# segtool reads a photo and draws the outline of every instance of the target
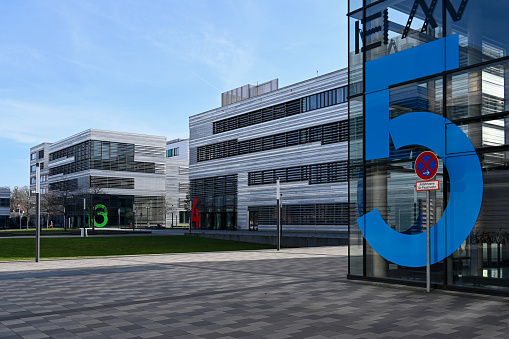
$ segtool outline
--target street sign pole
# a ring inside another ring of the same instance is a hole
[[[281,220],[280,191],[280,179],[278,176],[276,183],[277,206],[277,251],[281,250],[280,249],[281,241],[281,231],[280,233],[281,227]]]
[[[434,153],[429,151],[425,151],[418,156],[415,162],[415,172],[418,177],[426,181],[417,182],[415,187],[416,191],[426,191],[426,266],[426,290],[428,294],[431,290],[431,242],[430,235],[431,219],[432,211],[431,213],[430,191],[433,190],[440,190],[439,181],[433,179],[438,171],[439,163],[437,155]]]
[[[39,262],[40,258],[40,238],[41,234],[40,225],[40,163],[36,163],[36,193],[35,191],[36,198],[36,245],[35,262]]]
[[[427,293],[431,293],[431,274],[430,267],[431,263],[430,252],[430,223],[431,213],[430,194],[430,190],[426,191],[427,200],[426,207],[426,228],[427,232],[426,241],[427,262],[426,269],[426,287]]]

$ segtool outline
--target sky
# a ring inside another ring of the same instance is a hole
[[[343,68],[347,66],[347,0],[341,0],[33,0],[4,1],[0,5],[0,186],[23,186],[29,184],[29,167],[30,147],[45,142],[54,142],[89,128],[165,136],[169,139],[188,138],[190,116],[219,107],[221,103],[221,93],[248,84],[260,83],[279,78],[279,88]]]

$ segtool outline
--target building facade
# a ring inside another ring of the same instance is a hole
[[[166,137],[153,136],[90,129],[53,143],[44,143],[31,148],[30,189],[35,191],[35,165],[40,162],[41,172],[41,202],[48,200],[48,208],[59,205],[55,201],[62,202],[60,207],[50,212],[58,218],[55,222],[62,225],[64,216],[69,225],[75,227],[124,227],[128,226],[143,227],[165,224],[166,172]],[[49,199],[58,199],[53,202]]]
[[[503,1],[440,0],[436,1],[406,0],[388,1],[349,0],[349,110],[350,132],[349,157],[349,199],[352,206],[349,225],[349,278],[423,284],[426,278],[426,235],[431,237],[431,281],[436,287],[480,290],[488,292],[509,291],[509,226],[506,215],[509,198],[505,188],[509,183],[508,151],[509,83],[509,38],[504,30],[509,4]],[[415,159],[422,151],[432,151],[439,156],[437,179],[441,189],[430,194],[430,208],[426,207],[427,193],[415,190],[421,163]],[[430,221],[430,230],[426,226],[426,220]]]
[[[189,143],[189,139],[177,139],[166,142],[166,156],[167,156],[166,171],[166,227],[188,226],[190,206],[189,201]]]
[[[0,187],[0,228],[4,229],[5,228],[9,228],[10,216],[10,194],[11,192],[9,187]]]
[[[203,229],[230,229],[271,231],[276,229],[276,180],[280,178],[282,199],[282,228],[287,231],[346,231],[348,219],[347,184],[347,147],[348,141],[347,100],[347,70],[343,69],[205,112],[190,117],[190,193],[192,227]]]

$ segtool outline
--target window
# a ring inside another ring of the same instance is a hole
[[[347,181],[347,161],[340,161],[340,162],[306,165],[288,168],[272,169],[248,173],[248,185],[274,184],[279,176],[281,182],[300,181],[308,181],[309,184],[314,184],[338,182],[343,182]]]
[[[178,156],[179,154],[179,148],[177,147],[178,148],[174,148],[173,151],[173,156]]]
[[[31,177],[30,180],[30,184],[36,184],[36,178],[35,177]]]
[[[348,91],[346,86],[338,88],[309,96],[301,99],[302,101],[301,107],[303,112],[330,106],[342,103],[347,101]]]
[[[40,163],[40,169],[43,170],[44,168],[44,163]]]
[[[31,153],[31,158],[30,156],[31,160],[36,160],[36,153],[34,152],[35,153]]]
[[[167,152],[167,157],[172,157],[173,155],[173,149],[168,149]]]
[[[291,146],[319,141],[323,144],[327,144],[346,141],[348,140],[348,121],[344,120],[338,122],[291,131],[287,132],[239,142],[237,139],[225,141],[213,144],[197,147],[197,160],[198,162],[256,152]]]
[[[44,158],[44,150],[40,150],[38,153],[38,158],[40,159]]]
[[[10,199],[8,198],[0,198],[0,207],[10,207]]]
[[[47,189],[45,188],[41,188],[40,191],[41,195],[43,195],[47,193]]]
[[[36,171],[36,165],[32,165],[31,168],[30,172],[35,173]]]

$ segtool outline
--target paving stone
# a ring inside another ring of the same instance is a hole
[[[419,288],[367,283],[347,280],[347,247],[321,247],[293,249],[209,253],[133,256],[85,259],[45,260],[38,263],[28,262],[10,262],[0,264],[0,280],[5,280],[0,295],[0,337],[55,338],[85,337],[96,338],[315,338],[462,338],[505,338],[509,332],[509,298],[482,296],[443,291],[426,294]],[[57,286],[42,289],[35,286]]]

